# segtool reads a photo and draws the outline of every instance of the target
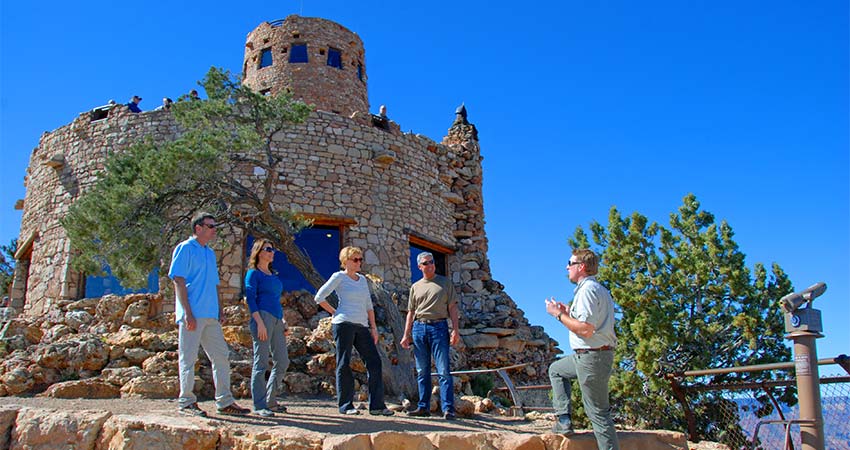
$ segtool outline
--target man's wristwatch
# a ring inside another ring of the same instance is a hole
[[[561,322],[561,317],[563,313],[564,312],[559,312],[559,313],[556,317],[559,322]]]

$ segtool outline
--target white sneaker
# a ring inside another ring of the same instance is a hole
[[[276,414],[272,411],[264,408],[264,409],[255,410],[254,413],[259,416],[262,417],[274,417],[275,415]]]

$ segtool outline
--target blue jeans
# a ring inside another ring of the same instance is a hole
[[[382,363],[371,334],[369,328],[361,325],[347,322],[332,325],[333,336],[336,344],[336,385],[339,411],[343,412],[355,408],[353,404],[354,386],[354,379],[350,364],[352,353],[352,347],[356,349],[360,356],[364,361],[367,369],[370,410],[382,410],[386,408],[384,401],[384,387],[382,379]]]
[[[257,332],[257,325],[252,316],[249,326],[253,343],[253,364],[251,380],[251,388],[254,411],[276,406],[275,394],[280,391],[281,384],[287,369],[290,363],[285,335],[285,323],[264,310],[259,312],[267,331],[267,341],[260,341]],[[266,381],[266,374],[270,353],[274,362],[268,381]]]
[[[556,416],[570,414],[571,404],[571,380],[577,378],[579,383],[586,415],[590,421],[600,450],[619,450],[619,445],[610,410],[608,384],[613,368],[614,352],[609,350],[593,352],[582,354],[571,354],[552,363],[549,368],[549,375],[552,388],[554,413]]]
[[[454,393],[453,378],[450,372],[449,332],[447,321],[432,323],[425,323],[416,321],[413,325],[412,333],[419,394],[418,408],[430,411],[431,385],[431,361],[433,356],[439,379],[441,403],[443,412],[455,413],[454,404]]]

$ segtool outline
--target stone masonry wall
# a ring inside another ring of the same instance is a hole
[[[17,308],[23,307],[29,314],[42,314],[50,308],[51,302],[61,299],[78,299],[82,294],[82,275],[72,270],[68,263],[71,248],[67,235],[58,220],[66,215],[71,204],[96,181],[98,172],[103,169],[107,155],[146,137],[157,139],[174,139],[178,129],[170,113],[153,111],[142,114],[132,114],[125,106],[117,105],[111,109],[108,119],[92,122],[90,112],[82,113],[70,124],[42,135],[38,146],[33,150],[25,179],[26,193],[19,240],[22,244],[34,235],[26,285],[26,304],[19,298],[12,298]]]
[[[534,363],[525,371],[529,377],[541,376],[557,345],[538,327],[530,327],[523,313],[490,275],[483,212],[481,158],[477,140],[473,138],[471,125],[453,126],[442,145],[420,135],[388,132],[339,115],[316,111],[307,121],[273,137],[276,148],[283,158],[284,176],[276,186],[275,203],[297,212],[342,218],[355,222],[345,233],[346,244],[362,246],[367,260],[363,270],[383,278],[386,289],[397,293],[399,306],[404,309],[410,282],[409,249],[411,233],[437,245],[456,250],[447,259],[450,276],[461,295],[461,332],[466,348],[454,356],[459,367],[492,367],[524,362]],[[116,106],[106,120],[91,123],[85,113],[70,124],[44,136],[33,153],[27,177],[27,192],[20,238],[22,242],[33,233],[39,235],[32,245],[25,310],[28,315],[45,313],[55,301],[81,298],[82,276],[69,268],[70,244],[59,222],[72,202],[95,180],[106,156],[142,138],[172,139],[180,133],[169,112],[129,113],[124,106]],[[244,235],[223,233],[218,244],[223,297],[229,304],[241,298],[244,269]],[[248,184],[259,182],[253,167],[242,167],[242,179]],[[61,154],[64,162],[58,169],[46,164]],[[165,301],[166,311],[173,310],[173,301]]]

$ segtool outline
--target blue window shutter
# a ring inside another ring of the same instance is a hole
[[[340,69],[342,69],[341,53],[338,49],[329,48],[327,61],[327,65],[333,67]]]
[[[273,62],[272,57],[272,53],[270,48],[262,49],[259,67],[260,68],[271,66]]]
[[[307,63],[308,61],[307,44],[293,44],[290,51],[289,62],[292,63]]]

